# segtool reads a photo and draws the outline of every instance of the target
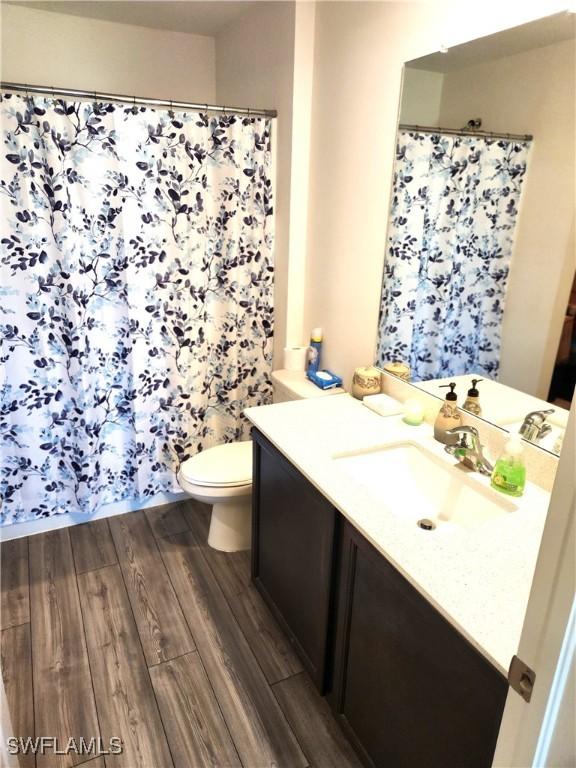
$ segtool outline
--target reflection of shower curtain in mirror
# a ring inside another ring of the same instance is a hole
[[[475,372],[497,378],[500,353],[500,336],[515,223],[530,142],[448,134],[401,131],[398,140],[379,323],[377,362],[381,365],[390,360],[404,360],[410,364],[414,381]]]

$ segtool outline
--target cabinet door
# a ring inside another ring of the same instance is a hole
[[[254,460],[252,573],[255,584],[292,641],[301,659],[320,691],[324,690],[326,678],[327,647],[331,606],[336,511],[327,501],[268,441],[256,432],[254,436]]]
[[[332,704],[344,729],[367,764],[383,768],[490,768],[507,691],[507,681],[402,577],[390,563],[346,523],[343,534],[334,684]]]

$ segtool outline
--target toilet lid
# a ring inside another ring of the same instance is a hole
[[[191,483],[208,486],[237,486],[252,483],[252,441],[240,441],[219,445],[205,450],[186,460],[180,467],[180,472],[183,478]]]

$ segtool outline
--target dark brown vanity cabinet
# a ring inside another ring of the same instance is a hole
[[[256,586],[287,633],[321,693],[326,691],[337,720],[367,766],[378,768],[490,768],[507,692],[507,681],[366,539],[355,530],[282,454],[254,429],[254,460],[252,573]]]
[[[401,574],[347,522],[343,527],[340,548],[338,615],[336,634],[334,680],[331,703],[344,730],[368,766],[400,768],[487,768],[491,766],[507,691],[507,680],[473,648],[406,580]]]
[[[253,581],[294,645],[304,665],[320,691],[324,692],[326,684],[332,598],[335,581],[333,577],[337,512],[321,494],[257,431],[253,429],[254,455],[252,568]]]

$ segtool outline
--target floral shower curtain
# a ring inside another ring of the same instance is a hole
[[[174,475],[183,460],[210,445],[244,435],[243,408],[269,401],[273,319],[272,212],[270,170],[270,120],[222,116],[104,103],[78,102],[5,94],[0,104],[3,149],[0,159],[1,238],[0,327],[2,372],[0,409],[0,489],[3,524],[70,511],[92,512],[104,503],[179,490]]]
[[[377,358],[378,365],[395,359],[409,362],[414,381],[474,372],[497,378],[500,353],[500,334],[515,224],[530,142],[437,133],[423,133],[404,130],[399,132],[380,311]]]

